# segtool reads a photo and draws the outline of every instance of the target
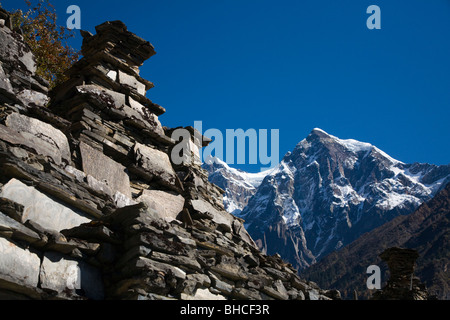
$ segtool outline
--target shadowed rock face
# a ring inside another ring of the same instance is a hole
[[[41,101],[33,100],[41,94],[47,99],[47,87],[36,79],[32,65],[33,58],[17,35],[4,24],[0,27],[0,58],[0,225],[0,299],[61,299],[74,300],[131,299],[136,300],[191,299],[284,299],[339,299],[339,292],[322,290],[314,283],[303,281],[292,267],[278,256],[268,256],[259,251],[243,225],[243,221],[227,212],[223,206],[223,190],[209,182],[207,173],[201,168],[196,156],[191,162],[176,166],[169,158],[175,143],[168,135],[173,129],[162,127],[158,117],[166,111],[144,95],[154,85],[139,76],[139,66],[156,52],[151,44],[128,31],[123,22],[115,21],[98,25],[96,36],[84,31],[83,58],[68,71],[70,79],[51,91],[49,108],[43,108]],[[185,129],[192,133],[191,142],[199,147],[208,145],[208,140],[200,141],[190,128]],[[32,94],[19,95],[24,85]],[[15,59],[22,53],[25,60]],[[16,61],[20,68],[13,68]]]

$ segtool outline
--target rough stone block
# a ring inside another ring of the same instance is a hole
[[[21,248],[17,246],[13,243],[3,238],[0,238],[0,275],[9,281],[31,287],[37,287],[39,281],[40,259],[37,255]]]
[[[63,204],[51,198],[32,187],[29,187],[15,179],[13,179],[4,185],[0,197],[6,198],[16,202],[24,206],[24,212],[22,218],[23,223],[30,220],[39,224],[49,230],[60,232],[62,230],[72,228],[91,221],[87,216],[80,212],[78,212]]]
[[[138,114],[137,119],[144,121],[151,130],[155,133],[159,135],[164,136],[165,134],[161,124],[157,115],[151,112],[148,108],[144,106],[140,103],[133,99],[134,98],[129,97],[129,104],[131,108],[134,112]]]
[[[56,164],[61,164],[61,154],[58,149],[51,145],[45,141],[40,139],[29,133],[25,132],[18,132],[12,129],[2,125],[0,125],[0,139],[9,143],[13,145],[19,146],[25,146],[33,151],[37,154],[45,156],[51,158]]]
[[[211,293],[209,289],[197,289],[197,290],[194,296],[192,296],[184,294],[181,295],[181,299],[184,300],[208,301],[216,301],[227,300],[224,296],[220,295]]]
[[[124,71],[119,70],[118,77],[119,83],[126,85],[135,89],[136,89],[139,94],[144,95],[146,94],[146,85],[140,82],[133,76],[123,72]]]
[[[62,159],[69,163],[71,160],[71,156],[69,144],[66,136],[61,131],[46,123],[39,120],[15,113],[12,113],[6,120],[6,126],[18,132],[25,132],[31,134],[36,139],[42,140],[44,142],[49,145],[53,152],[58,155]],[[58,163],[60,159],[53,159]]]
[[[176,181],[176,174],[171,164],[169,157],[166,153],[160,151],[146,146],[141,144],[137,143],[134,149],[135,156],[137,165],[143,168],[147,172],[168,184],[175,185]]]
[[[194,210],[203,215],[208,215],[212,216],[212,220],[216,223],[223,226],[223,227],[231,232],[234,219],[232,215],[225,211],[220,211],[215,208],[208,202],[204,200],[198,199],[200,200],[192,200],[191,203]]]
[[[98,192],[104,193],[108,195],[112,198],[113,196],[113,192],[112,190],[106,183],[102,182],[99,181],[90,175],[87,175],[87,182],[89,186]]]
[[[114,195],[114,202],[117,208],[122,208],[135,205],[139,202],[134,201],[120,192],[116,192]]]
[[[7,77],[2,66],[2,64],[0,61],[0,89],[5,91],[11,94],[14,94],[12,86],[10,81]]]
[[[82,159],[83,171],[88,175],[90,175],[99,181],[104,182],[115,192],[119,191],[121,193],[130,198],[132,197],[131,192],[129,176],[128,175],[125,167],[106,156],[102,152],[97,150],[85,143],[81,142],[80,145],[80,150]]]
[[[152,190],[145,190],[141,196],[136,200],[139,202],[143,202],[150,208],[155,210],[158,214],[160,218],[164,219],[169,222],[176,220],[178,215],[182,212],[183,208],[184,208],[185,200],[183,196],[172,193],[162,191]]]
[[[126,97],[124,94],[109,90],[97,85],[84,85],[76,87],[79,94],[89,96],[101,109],[106,108],[110,108],[119,109],[123,108],[126,104]]]
[[[29,229],[18,222],[0,212],[0,232],[12,232],[13,239],[23,240],[32,243],[39,241],[40,239],[39,235],[35,232]]]
[[[24,89],[17,94],[17,98],[21,101],[24,106],[31,106],[35,105],[41,107],[42,107],[46,106],[49,101],[49,100],[48,96],[42,93],[33,90],[25,89]]]
[[[0,47],[0,60],[10,63],[16,67],[23,72],[29,72],[33,74],[36,72],[36,63],[33,55],[30,48],[17,39],[17,36],[14,35],[14,32],[7,28],[0,28],[0,43],[2,44]]]
[[[53,290],[60,293],[66,290],[82,290],[88,299],[100,300],[104,298],[103,282],[99,270],[85,263],[69,259],[60,254],[52,252],[45,253],[40,272],[40,280],[42,289]]]

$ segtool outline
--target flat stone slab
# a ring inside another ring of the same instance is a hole
[[[168,155],[163,152],[146,146],[141,144],[137,143],[134,149],[135,156],[138,167],[139,166],[152,175],[163,181],[167,184],[171,185],[175,185],[176,181],[176,174],[173,168]]]
[[[146,85],[137,80],[134,76],[128,74],[120,70],[119,69],[118,76],[118,82],[124,85],[127,85],[137,90],[138,93],[145,96],[146,92]]]
[[[22,218],[22,222],[24,223],[29,220],[37,223],[46,229],[59,232],[65,229],[70,229],[91,221],[87,216],[80,212],[73,210],[66,205],[54,200],[32,187],[27,186],[18,180],[12,178],[3,188],[0,194],[0,197],[6,198],[24,206],[24,210]]]
[[[157,134],[161,136],[165,136],[165,134],[161,124],[157,115],[153,113],[146,107],[132,98],[133,97],[128,97],[129,105],[131,108],[128,112],[124,107],[124,111],[131,116],[133,116],[137,119],[143,121],[150,130]]]
[[[17,94],[17,98],[21,101],[24,106],[29,106],[36,105],[41,107],[45,107],[49,101],[49,100],[48,96],[42,93],[33,90],[25,89],[24,89]]]
[[[200,200],[191,200],[191,203],[194,210],[203,215],[211,216],[213,221],[218,224],[223,226],[230,231],[233,230],[232,226],[234,221],[234,217],[226,211],[220,211],[218,210],[208,202],[204,200],[198,199]]]
[[[8,231],[13,232],[13,238],[16,239],[27,241],[31,243],[35,242],[40,240],[40,236],[35,232],[13,219],[0,212],[0,231]]]
[[[8,127],[17,132],[25,132],[31,134],[35,138],[43,141],[52,148],[54,153],[59,155],[55,161],[58,165],[63,158],[69,164],[71,160],[71,153],[67,137],[59,130],[50,125],[39,120],[22,115],[17,113],[13,113],[7,117],[5,124]]]
[[[30,287],[37,287],[39,282],[40,258],[35,254],[21,248],[17,246],[13,243],[3,238],[0,238],[0,275],[12,282]]]
[[[46,289],[53,290],[60,293],[66,290],[83,290],[87,298],[98,300],[103,299],[104,295],[101,274],[97,269],[85,263],[70,259],[58,253],[49,252],[45,254],[40,271],[40,280],[42,289]]]
[[[51,158],[57,164],[61,164],[62,162],[61,154],[57,148],[45,141],[36,137],[28,132],[19,132],[11,128],[5,127],[7,126],[0,125],[0,139],[9,143],[15,146],[24,146],[31,150],[36,154],[42,155]]]
[[[183,211],[185,200],[183,196],[163,191],[151,190],[145,190],[141,196],[136,200],[139,202],[144,202],[149,208],[154,209],[156,213],[158,213],[159,217],[169,222],[176,220],[178,215]]]
[[[80,145],[80,149],[82,160],[83,170],[86,175],[94,177],[97,180],[104,183],[111,188],[114,193],[118,191],[127,197],[131,199],[132,197],[129,177],[124,166],[113,160],[105,155],[100,151],[92,147],[85,143],[81,142]]]
[[[197,289],[197,290],[194,296],[192,296],[182,293],[181,297],[182,299],[187,301],[191,300],[198,301],[215,301],[228,300],[223,296],[218,294],[214,294],[209,291],[209,289]]]

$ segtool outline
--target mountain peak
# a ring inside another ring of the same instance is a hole
[[[210,180],[226,191],[224,202],[226,209],[244,219],[247,230],[262,249],[271,254],[278,253],[286,258],[297,268],[304,268],[319,260],[328,254],[350,243],[363,234],[381,225],[397,216],[411,213],[422,203],[435,194],[442,184],[450,179],[450,172],[447,168],[428,165],[417,167],[399,162],[372,144],[351,139],[340,139],[316,127],[307,138],[301,141],[291,153],[287,153],[280,165],[271,172],[261,173],[259,177],[232,170],[211,169]]]
[[[310,136],[316,136],[323,137],[321,136],[333,137],[325,131],[319,128],[315,128],[311,131]]]
[[[342,139],[332,135],[323,130],[319,128],[314,128],[306,140],[311,140],[315,138],[319,138],[321,142],[327,141],[329,143],[338,144],[353,152],[368,151],[372,151],[375,147],[371,144],[352,139]]]

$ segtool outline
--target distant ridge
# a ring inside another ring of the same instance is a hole
[[[373,293],[368,291],[365,285],[367,277],[365,270],[370,265],[378,265],[383,266],[383,271],[387,270],[378,255],[386,249],[394,246],[417,250],[420,256],[417,262],[416,274],[426,285],[430,294],[436,295],[438,299],[445,300],[450,299],[450,280],[449,276],[450,262],[450,183],[436,197],[421,206],[417,211],[407,216],[401,216],[362,236],[356,241],[339,251],[331,254],[301,273],[303,277],[334,289],[338,288],[345,298],[353,297],[353,290],[357,290],[360,298],[367,298]],[[384,271],[382,280],[386,281],[388,277]]]

